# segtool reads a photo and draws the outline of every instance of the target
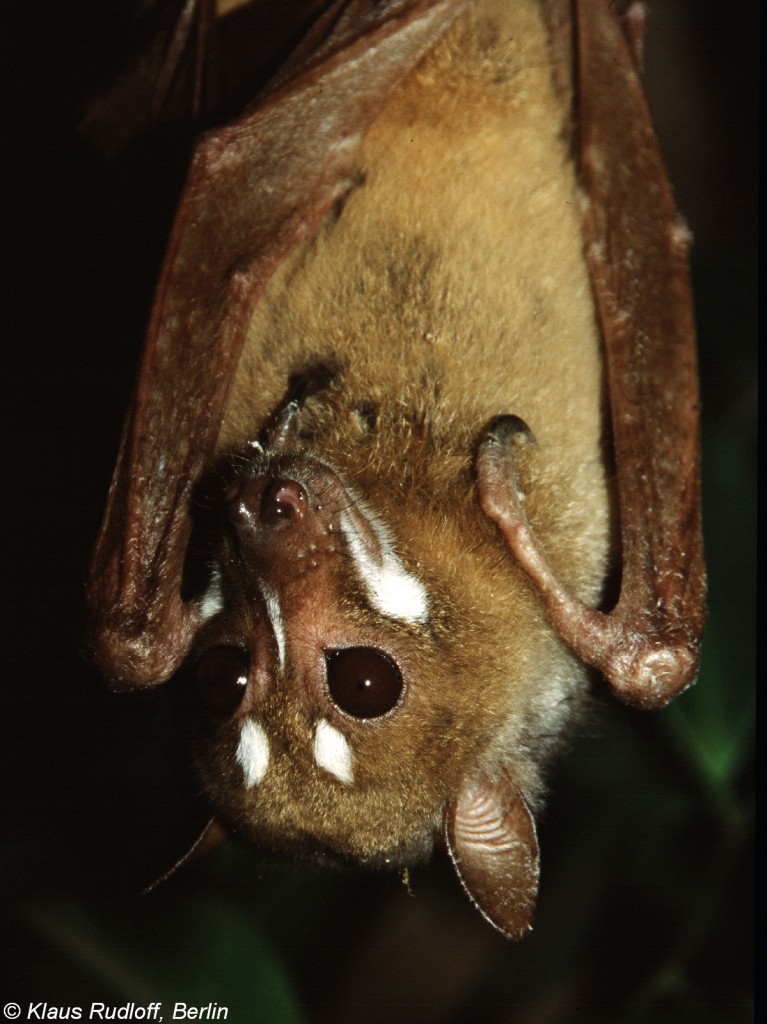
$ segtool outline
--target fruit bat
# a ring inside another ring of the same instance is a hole
[[[497,930],[517,938],[531,928],[539,876],[534,816],[542,801],[545,770],[601,674],[617,698],[643,709],[660,707],[694,681],[704,614],[704,578],[700,532],[696,361],[687,264],[689,235],[675,208],[641,88],[642,7],[620,14],[604,0],[340,0],[299,5],[289,55],[240,116],[204,135],[195,150],[157,289],[140,370],[88,582],[90,653],[114,686],[137,689],[177,679],[194,720],[196,766],[221,828],[267,849],[318,859],[407,867],[444,843],[466,893]]]

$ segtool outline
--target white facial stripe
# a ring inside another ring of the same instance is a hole
[[[199,606],[199,611],[203,620],[206,621],[221,611],[223,607],[223,599],[220,586],[221,576],[219,568],[214,566],[211,572],[211,580],[208,588],[201,600]]]
[[[346,738],[325,719],[320,719],[317,723],[314,742],[314,754],[317,764],[342,782],[350,785],[353,781],[352,754],[351,749]]]
[[[259,783],[265,775],[269,761],[269,744],[267,736],[261,724],[248,718],[242,726],[236,758],[242,768],[247,786],[251,787]]]
[[[376,534],[381,552],[380,561],[373,558],[358,534],[352,522],[345,514],[341,514],[341,526],[359,575],[367,591],[371,605],[383,615],[412,623],[428,621],[429,603],[425,587],[416,577],[407,572],[393,550],[386,529],[374,515],[365,509],[365,518]]]
[[[381,614],[413,623],[428,621],[428,599],[423,585],[413,576],[406,572],[393,555],[391,559],[385,558],[383,567],[379,570],[371,566],[368,575],[363,575],[371,603]]]
[[[280,669],[284,669],[286,648],[286,639],[284,626],[278,594],[270,590],[266,590],[262,584],[262,590],[264,597],[266,608],[275,637],[277,644]]]

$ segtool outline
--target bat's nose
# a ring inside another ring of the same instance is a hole
[[[302,520],[306,512],[307,506],[307,497],[306,492],[302,486],[296,482],[288,479],[276,479],[269,483],[263,493],[260,510],[261,521],[268,525],[277,526]]]
[[[295,525],[303,520],[307,512],[307,495],[303,486],[292,479],[280,478],[268,480],[260,479],[238,481],[225,493],[230,517],[236,522],[241,519],[252,520],[256,516],[264,526],[279,529]]]

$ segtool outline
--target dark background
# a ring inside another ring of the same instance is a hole
[[[751,1020],[755,521],[757,5],[656,1],[649,23],[648,88],[679,204],[696,235],[693,268],[699,326],[704,413],[704,513],[712,608],[698,687],[652,717],[607,705],[589,724],[558,770],[541,832],[543,873],[539,917],[532,938],[513,946],[496,937],[463,898],[444,861],[414,874],[411,893],[394,877],[318,873],[263,862],[255,851],[227,847],[192,865],[147,899],[136,892],[179,854],[203,816],[161,693],[113,696],[79,655],[84,571],[102,510],[158,267],[182,173],[176,147],[151,140],[110,164],[74,131],[89,98],[98,93],[123,58],[132,2],[30,2],[16,7],[3,27],[3,239],[5,438],[2,707],[0,1001],[46,1001],[57,1006],[161,1000],[228,1005],[230,1021],[483,1021],[522,1024],[727,1024]]]

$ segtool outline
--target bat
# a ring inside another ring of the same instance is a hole
[[[203,135],[195,151],[161,272],[138,378],[88,579],[89,653],[115,687],[136,689],[176,680],[195,726],[195,761],[219,831],[298,857],[406,868],[444,845],[469,899],[500,933],[518,939],[532,927],[540,870],[535,818],[543,800],[545,772],[601,676],[618,699],[645,710],[662,706],[694,681],[705,614],[705,582],[700,528],[696,357],[687,264],[689,234],[675,207],[641,87],[642,7],[620,14],[602,0],[340,0],[299,5],[303,32],[276,73],[239,117]]]

